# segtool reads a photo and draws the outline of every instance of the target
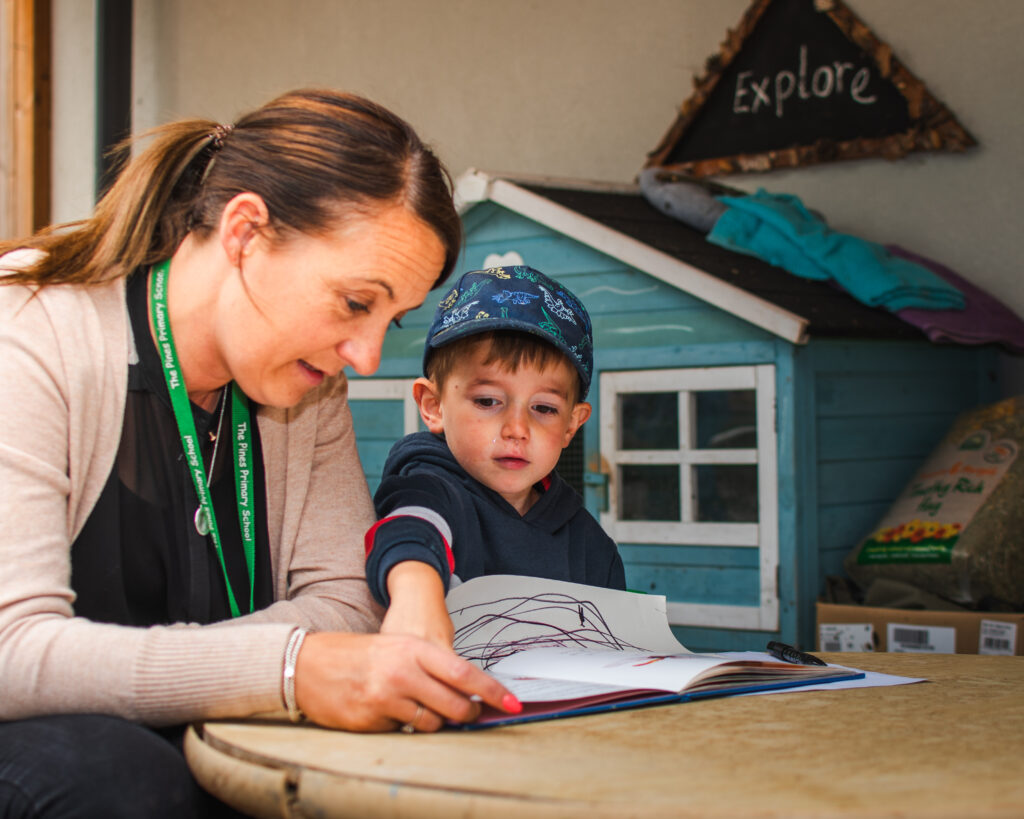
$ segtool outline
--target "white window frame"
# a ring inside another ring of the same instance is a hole
[[[777,575],[778,559],[778,498],[775,365],[759,365],[601,372],[600,381],[600,453],[608,465],[608,509],[600,515],[603,528],[619,543],[666,544],[759,548],[759,606],[668,602],[669,621],[674,625],[771,631],[778,630],[779,600]],[[722,523],[693,521],[694,505],[689,479],[680,480],[681,522],[619,520],[618,467],[633,464],[756,464],[758,475],[758,521],[754,523]],[[751,449],[695,449],[691,446],[694,391],[754,390],[758,447]],[[679,447],[674,450],[621,450],[619,444],[619,394],[648,392],[676,392],[679,396]]]
[[[418,431],[420,418],[419,410],[412,394],[412,385],[416,379],[412,378],[401,379],[373,378],[363,378],[359,379],[350,379],[348,383],[348,400],[401,400],[403,404],[403,435]]]

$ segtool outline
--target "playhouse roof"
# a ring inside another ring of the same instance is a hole
[[[463,212],[482,202],[491,201],[555,230],[791,342],[802,343],[810,337],[883,338],[921,338],[920,332],[886,311],[865,306],[844,291],[825,282],[802,279],[761,260],[711,244],[703,234],[661,213],[647,202],[637,186],[497,175],[470,169],[456,183],[456,199]]]

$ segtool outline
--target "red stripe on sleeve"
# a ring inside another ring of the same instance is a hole
[[[364,540],[365,556],[368,557],[372,551],[376,533],[380,526],[388,521],[397,519],[403,517],[416,517],[414,516],[398,515],[384,518],[378,521],[368,530],[364,536]],[[454,573],[455,569],[455,563],[453,553],[448,542],[440,532],[435,528],[441,538],[444,546],[447,563],[450,573]],[[429,524],[430,522],[422,518],[415,518]]]

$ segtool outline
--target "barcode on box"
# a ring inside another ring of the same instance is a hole
[[[819,645],[821,651],[850,652],[864,652],[875,650],[873,625],[864,623],[854,624],[820,623],[819,628]]]
[[[927,629],[915,629],[897,627],[893,629],[893,637],[894,641],[910,646],[921,647],[927,646],[929,642],[929,633]]]
[[[887,649],[891,652],[934,653],[955,653],[955,628],[936,626],[920,626],[905,624],[887,623]]]
[[[1015,623],[983,619],[980,624],[979,637],[979,654],[1013,656],[1015,652],[1017,627]]]

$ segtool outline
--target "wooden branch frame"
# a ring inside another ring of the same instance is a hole
[[[898,159],[913,151],[963,151],[977,144],[973,136],[962,127],[946,107],[928,92],[923,83],[896,58],[888,45],[877,38],[871,30],[839,0],[814,0],[815,10],[827,14],[849,41],[859,47],[873,62],[881,76],[889,81],[906,100],[912,124],[907,131],[880,138],[859,138],[842,141],[820,139],[809,145],[673,163],[666,161],[682,137],[691,126],[718,85],[723,73],[737,56],[773,0],[753,0],[736,29],[730,29],[718,52],[707,60],[704,75],[694,78],[695,93],[682,104],[678,116],[659,144],[649,155],[645,167],[659,167],[696,177],[747,172],[762,172],[777,168],[795,167],[837,160],[876,157]]]

